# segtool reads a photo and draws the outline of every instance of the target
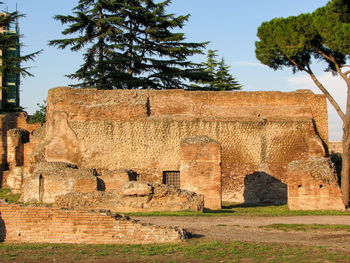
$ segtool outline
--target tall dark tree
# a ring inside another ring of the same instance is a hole
[[[4,12],[0,14],[0,27],[2,31],[0,34],[0,48],[1,52],[0,57],[1,62],[0,65],[0,72],[3,74],[7,72],[14,74],[20,74],[25,77],[28,76],[33,76],[29,71],[29,67],[23,67],[21,63],[34,60],[35,58],[41,51],[34,52],[30,54],[25,55],[15,54],[17,55],[8,54],[13,50],[19,50],[22,45],[20,41],[21,36],[16,32],[11,32],[11,28],[16,24],[19,18],[24,16],[23,14],[19,14],[16,10],[16,12]],[[0,2],[0,6],[4,3]]]
[[[223,91],[236,90],[240,90],[242,87],[238,82],[231,74],[229,70],[230,66],[226,64],[223,57],[219,63],[216,58],[218,55],[216,54],[217,50],[208,50],[207,57],[207,62],[202,62],[199,66],[199,70],[208,75],[205,79],[204,77],[197,82],[199,84],[193,84],[191,89],[202,90]]]
[[[169,0],[159,3],[149,0],[80,0],[78,5],[74,9],[73,15],[64,16],[58,15],[54,18],[69,26],[62,32],[65,36],[73,34],[75,37],[50,41],[48,44],[63,49],[69,47],[73,51],[81,50],[86,47],[83,65],[73,74],[68,76],[81,82],[75,86],[82,87],[92,86],[101,89],[130,89],[134,88],[143,89],[165,89],[186,88],[190,86],[184,81],[194,81],[200,79],[203,73],[198,70],[195,64],[187,60],[188,57],[196,54],[200,54],[207,43],[193,43],[185,42],[185,37],[183,33],[175,33],[171,30],[182,28],[185,22],[189,19],[189,15],[183,16],[176,16],[166,13],[166,7],[172,2]]]
[[[220,90],[227,90],[225,91],[232,90],[240,90],[242,87],[238,82],[231,74],[229,71],[230,67],[230,66],[225,63],[225,59],[223,57],[219,63],[218,68],[215,75],[216,79],[213,86],[217,89]]]
[[[335,0],[328,2],[327,6],[317,9],[313,14],[302,14],[296,17],[278,18],[263,23],[258,29],[258,34],[259,40],[256,44],[256,56],[262,63],[276,70],[285,67],[291,67],[293,72],[302,71],[308,74],[316,85],[323,93],[334,107],[343,121],[343,163],[341,179],[341,186],[345,204],[349,206],[349,186],[350,164],[350,72],[350,65],[346,65],[350,54],[350,4],[348,0]],[[326,66],[325,71],[330,71],[341,76],[347,85],[347,104],[345,113],[342,111],[338,104],[318,79],[312,70],[311,65],[312,59],[320,60],[326,62]]]

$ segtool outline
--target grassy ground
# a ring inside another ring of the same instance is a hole
[[[280,205],[258,204],[237,204],[223,203],[222,209],[218,210],[205,210],[204,213],[200,212],[190,212],[186,211],[182,212],[160,212],[128,213],[125,215],[132,216],[291,216],[314,215],[346,215],[350,216],[350,211],[294,211],[290,211],[287,205]],[[4,189],[0,189],[0,199],[7,199],[9,203],[18,203],[20,195],[14,195],[10,193],[10,189],[2,188]],[[49,204],[44,206],[50,206]]]
[[[350,211],[330,211],[326,210],[316,211],[293,211],[289,210],[287,205],[255,205],[233,204],[224,204],[222,209],[218,210],[207,210],[203,213],[197,212],[159,212],[137,213],[129,213],[126,215],[133,216],[292,216],[315,215],[345,215],[350,216]]]
[[[295,211],[290,211],[286,205],[252,204],[254,205],[239,204],[235,204],[223,203],[222,209],[218,210],[205,210],[204,213],[200,212],[190,212],[186,211],[182,212],[163,212],[127,213],[128,216],[290,216],[313,215],[350,215],[350,211]],[[10,193],[10,189],[2,188],[4,189],[0,189],[0,199],[6,199],[10,203],[18,203],[20,195],[16,194],[16,195]]]
[[[301,231],[305,232],[310,231],[345,231],[350,232],[350,225],[339,225],[319,224],[270,224],[272,225],[260,226],[259,227],[259,228],[268,229],[274,229],[281,230],[286,232],[293,231]]]
[[[19,197],[20,199],[20,194],[11,194],[11,190],[6,188],[0,188],[0,199],[6,199],[8,203],[18,203]]]
[[[290,245],[267,243],[223,242],[201,242],[193,240],[179,244],[145,245],[74,245],[62,244],[58,245],[54,244],[0,244],[0,261],[3,262],[350,262],[350,252],[339,251],[321,247],[290,246]]]

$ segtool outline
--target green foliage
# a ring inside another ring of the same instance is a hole
[[[27,120],[27,121],[29,124],[38,123],[45,123],[46,119],[46,101],[44,100],[43,104],[37,103],[37,105],[39,108],[34,114],[29,116]]]
[[[184,33],[171,33],[175,29],[181,29],[185,22],[189,19],[189,15],[176,17],[166,13],[166,8],[172,1],[166,0],[157,4],[152,0],[134,0],[130,1],[116,0],[80,0],[78,5],[74,9],[73,15],[64,16],[60,14],[54,17],[64,25],[68,25],[62,33],[66,35],[74,35],[74,37],[49,41],[49,45],[63,49],[69,47],[73,52],[86,48],[84,56],[84,64],[74,73],[68,76],[73,79],[77,79],[80,83],[72,86],[83,87],[96,87],[100,89],[146,89],[150,88],[157,89],[173,89],[190,87],[184,81],[195,81],[201,78],[203,73],[196,69],[195,64],[187,60],[187,57],[197,54],[201,54],[207,43],[186,43]]]
[[[22,67],[20,64],[23,62],[33,61],[37,55],[41,53],[41,50],[30,54],[24,55],[19,55],[19,54],[15,56],[6,54],[12,49],[19,49],[23,44],[17,39],[22,36],[12,32],[8,33],[5,30],[4,33],[0,34],[0,50],[2,50],[1,59],[0,72],[3,73],[10,72],[14,74],[20,74],[25,77],[28,76],[33,76],[29,71],[29,67]],[[19,18],[24,16],[23,14],[19,14],[16,10],[16,12],[12,12],[0,15],[0,28],[6,29],[11,28],[12,25],[16,24]],[[0,5],[3,4],[1,1]]]
[[[303,14],[286,18],[276,18],[268,22],[264,22],[258,29],[258,34],[259,41],[256,42],[256,57],[264,64],[276,70],[285,67],[291,67],[294,72],[301,70],[311,73],[311,59],[314,58],[322,60],[326,62],[328,66],[325,70],[330,70],[336,73],[336,64],[342,66],[346,63],[346,58],[350,53],[350,23],[345,21],[350,20],[349,10],[344,7],[340,8],[340,0],[335,0],[330,2],[324,7],[318,9],[312,14]]]
[[[337,52],[343,55],[350,55],[350,5],[349,1],[337,0],[333,0],[328,3],[325,7],[317,9],[313,14],[313,24],[322,39],[322,44],[329,49],[335,52]]]
[[[19,197],[20,199],[20,194],[11,194],[11,190],[6,188],[1,188],[0,191],[0,199],[8,200],[6,201],[9,203],[18,203]]]
[[[303,14],[286,18],[276,18],[268,22],[264,22],[258,29],[258,34],[259,41],[256,42],[256,57],[262,63],[275,70],[287,67],[292,68],[293,72],[299,71],[303,71],[307,73],[315,84],[322,92],[335,109],[340,117],[343,121],[343,138],[344,142],[349,141],[350,109],[347,107],[345,114],[329,92],[316,77],[312,70],[311,65],[313,59],[318,61],[325,62],[325,71],[330,71],[334,74],[339,74],[346,83],[348,94],[350,90],[350,71],[345,67],[350,67],[350,65],[345,65],[349,58],[350,54],[350,4],[348,0],[331,0],[325,7],[321,7],[311,14]],[[349,203],[349,169],[343,169],[341,176],[342,194],[347,208]],[[347,167],[350,161],[349,156],[349,148],[345,148],[344,151],[343,167]],[[347,105],[350,105],[350,97],[347,97]]]
[[[311,15],[307,14],[304,14],[297,17],[280,18],[276,18],[268,22],[264,22],[258,29],[258,37],[261,41],[256,42],[256,57],[264,64],[276,70],[286,66],[287,67],[292,67],[293,71],[294,72],[305,69],[311,62],[312,53],[310,50],[310,45],[318,35],[311,25],[312,24]]]
[[[196,82],[201,85],[192,84],[192,89],[197,90],[219,90],[223,91],[236,90],[240,90],[242,87],[229,72],[230,66],[226,65],[224,58],[223,57],[219,63],[216,59],[217,55],[216,54],[217,50],[208,50],[207,61],[200,64],[199,69],[203,73],[204,78]],[[208,74],[206,76],[204,74]]]

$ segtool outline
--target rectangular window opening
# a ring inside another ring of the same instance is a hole
[[[178,188],[180,188],[180,171],[164,171],[163,174],[163,184],[170,185],[172,185]]]

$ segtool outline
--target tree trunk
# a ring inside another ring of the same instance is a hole
[[[349,187],[350,165],[350,95],[350,80],[348,80],[340,70],[338,66],[338,73],[343,77],[346,82],[347,86],[347,102],[345,115],[342,111],[338,104],[333,98],[330,94],[323,86],[312,72],[310,68],[307,72],[311,77],[314,82],[323,93],[333,106],[336,110],[343,122],[343,137],[342,144],[343,148],[342,161],[341,184],[341,189],[345,206],[348,208],[349,206],[349,192],[350,188]]]
[[[344,124],[343,133],[344,131],[342,144],[343,146],[342,162],[341,183],[341,188],[343,196],[345,206],[349,208],[349,185],[350,159],[350,151],[349,147],[350,143],[349,128],[349,124],[345,125]]]
[[[350,189],[349,187],[350,165],[350,95],[349,97],[350,86],[347,82],[348,86],[347,103],[346,108],[346,112],[343,124],[343,139],[342,144],[343,148],[342,161],[341,185],[342,192],[344,200],[345,206],[349,208],[349,193]]]

